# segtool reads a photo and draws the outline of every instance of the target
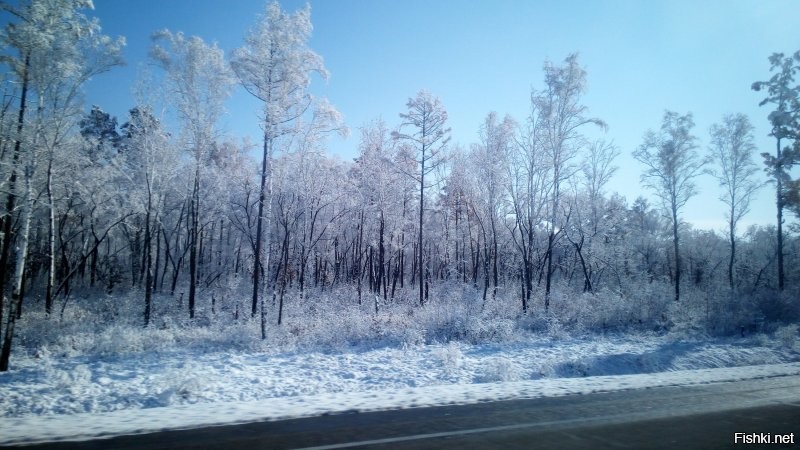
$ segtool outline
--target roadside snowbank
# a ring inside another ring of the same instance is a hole
[[[82,357],[67,358],[19,356],[15,369],[0,376],[0,444],[110,436],[175,428],[188,428],[215,424],[299,417],[354,410],[362,411],[573,394],[659,386],[697,384],[755,378],[800,374],[800,350],[769,338],[679,342],[656,336],[613,338],[597,337],[561,340],[537,338],[511,344],[468,345],[459,343],[349,351],[338,353],[232,353],[219,351],[200,354],[179,351],[135,354],[102,359]]]

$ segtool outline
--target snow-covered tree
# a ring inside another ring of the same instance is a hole
[[[198,282],[198,250],[200,237],[201,193],[201,172],[207,162],[217,134],[216,126],[223,112],[224,102],[229,95],[233,79],[225,60],[223,51],[214,44],[208,45],[200,38],[195,36],[187,38],[181,33],[172,33],[166,29],[153,34],[153,45],[150,51],[151,58],[163,68],[167,75],[168,89],[174,101],[175,107],[184,125],[185,136],[194,164],[189,206],[190,230],[190,260],[189,264],[190,280],[188,301],[190,318],[194,318],[195,312],[196,290]]]
[[[672,227],[674,266],[674,296],[676,301],[680,300],[681,262],[679,243],[680,212],[690,198],[697,193],[694,179],[702,173],[705,162],[697,153],[696,137],[691,134],[694,123],[691,113],[683,115],[670,111],[665,111],[660,132],[648,131],[644,138],[644,142],[632,155],[646,167],[641,177],[642,184],[650,189],[660,199],[665,210],[669,215]]]
[[[308,91],[313,73],[327,78],[322,58],[308,47],[312,26],[310,18],[310,5],[292,14],[285,13],[278,2],[274,1],[267,5],[266,10],[258,19],[256,25],[246,33],[244,45],[233,52],[231,65],[242,86],[263,104],[260,119],[263,134],[263,146],[258,195],[258,210],[256,218],[255,245],[251,315],[255,316],[259,301],[259,290],[264,268],[269,266],[269,252],[262,256],[264,247],[269,248],[270,216],[272,193],[272,162],[276,145],[280,138],[295,131],[293,123],[307,112],[314,102],[314,98]]]
[[[800,147],[797,143],[800,138],[800,84],[795,84],[795,75],[800,69],[800,50],[789,57],[781,53],[775,53],[769,57],[770,71],[777,72],[767,81],[760,81],[752,84],[752,89],[756,91],[767,90],[767,97],[760,102],[760,106],[770,103],[774,104],[775,109],[769,113],[768,117],[772,127],[770,134],[776,141],[776,151],[775,156],[767,152],[762,153],[769,174],[776,180],[777,233],[777,257],[778,289],[782,291],[785,284],[784,261],[784,251],[783,214],[787,198],[785,186],[796,188],[798,184],[789,178],[789,169],[800,160]],[[794,141],[795,145],[782,147],[782,142]],[[795,192],[792,198],[797,196]]]
[[[547,155],[545,163],[549,173],[548,228],[548,237],[546,254],[547,260],[545,284],[545,308],[549,308],[549,303],[553,272],[553,252],[558,236],[559,214],[561,214],[561,185],[579,170],[576,159],[582,144],[581,131],[585,125],[593,124],[602,127],[606,125],[599,119],[586,116],[587,107],[581,103],[581,98],[586,88],[586,71],[579,65],[577,54],[571,54],[564,61],[563,65],[555,65],[550,62],[544,63],[545,86],[543,90],[532,94],[531,99],[539,116],[538,122],[541,129],[539,136],[543,152]]]
[[[728,221],[728,235],[730,246],[730,255],[728,265],[728,281],[732,288],[734,284],[734,266],[736,255],[736,238],[737,226],[742,217],[748,213],[753,195],[761,185],[755,178],[757,170],[752,158],[755,147],[753,140],[753,127],[746,115],[740,114],[725,115],[721,124],[713,124],[710,130],[711,138],[711,157],[717,167],[712,173],[719,182],[724,191],[720,196],[720,200],[727,205],[726,217]]]
[[[0,354],[0,371],[7,370],[16,313],[22,302],[23,284],[28,252],[31,219],[36,201],[34,179],[41,162],[45,162],[46,182],[45,193],[50,216],[49,271],[48,284],[52,285],[54,268],[54,200],[52,194],[53,164],[55,153],[62,148],[78,114],[81,88],[91,77],[121,63],[120,53],[125,39],[114,40],[100,33],[99,20],[87,18],[80,10],[93,7],[90,0],[28,0],[14,6],[0,2],[0,8],[9,13],[15,21],[7,25],[0,37],[5,46],[0,61],[10,68],[20,86],[17,127],[12,137],[15,141],[7,190],[8,194],[3,226],[3,245],[0,260],[0,294],[5,294],[6,270],[11,260],[10,250],[13,244],[15,250],[10,311],[4,334],[3,350]],[[11,225],[16,211],[20,225],[16,233]],[[17,185],[21,174],[22,186]]]
[[[417,167],[417,172],[408,174],[419,183],[419,217],[417,259],[417,265],[419,288],[419,302],[422,306],[425,301],[426,270],[424,257],[423,236],[425,190],[436,183],[426,178],[439,168],[445,158],[445,153],[450,137],[450,128],[445,126],[448,116],[446,110],[438,98],[426,91],[420,91],[415,98],[409,98],[407,104],[408,112],[399,114],[403,122],[400,127],[400,131],[393,132],[393,137],[398,140],[409,143],[416,153],[414,157]],[[411,129],[405,133],[403,129]]]
[[[498,234],[501,230],[505,218],[504,209],[504,201],[507,185],[507,171],[516,123],[510,116],[505,116],[502,122],[494,111],[486,116],[479,132],[480,143],[473,146],[470,159],[473,163],[472,169],[475,173],[475,189],[479,192],[475,212],[484,230],[484,301],[489,287],[489,266],[491,266],[492,298],[496,298],[499,281],[499,263]]]
[[[575,249],[584,277],[584,291],[594,291],[594,276],[596,266],[602,265],[601,251],[594,239],[601,234],[608,234],[606,227],[609,223],[613,223],[614,215],[607,209],[617,207],[613,202],[609,202],[605,195],[605,187],[618,168],[612,164],[619,153],[618,148],[612,143],[599,140],[588,146],[586,157],[581,165],[582,180],[572,183],[574,190],[569,206],[570,223],[565,229],[565,236]]]
[[[117,128],[118,128],[117,119],[101,109],[98,105],[93,105],[88,115],[79,121],[80,133],[86,142],[85,150],[88,157],[92,163],[102,164],[107,162],[116,155],[120,137]]]
[[[531,101],[529,114],[524,125],[519,127],[513,148],[510,156],[508,189],[514,211],[516,231],[512,233],[512,238],[521,256],[521,300],[523,313],[529,308],[533,287],[534,267],[540,260],[536,232],[543,220],[543,216],[549,193],[549,184],[545,154],[542,149],[543,124],[536,103]]]
[[[144,224],[143,261],[145,302],[144,317],[144,325],[149,326],[151,316],[152,294],[155,289],[154,274],[158,269],[153,267],[153,247],[159,236],[155,231],[159,229],[158,225],[163,204],[166,189],[171,178],[175,176],[177,167],[177,155],[160,122],[147,107],[137,107],[130,110],[128,121],[122,126],[123,136],[121,143],[125,163],[121,170],[129,184],[127,190],[129,198],[137,212],[144,215]]]

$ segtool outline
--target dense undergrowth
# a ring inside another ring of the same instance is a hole
[[[530,309],[523,315],[518,297],[501,289],[493,299],[490,293],[484,301],[479,290],[460,284],[442,284],[432,289],[429,302],[421,308],[416,302],[416,290],[399,291],[392,301],[364,293],[360,302],[354,288],[345,288],[323,291],[290,292],[286,294],[281,325],[277,324],[278,306],[269,299],[266,304],[266,339],[261,340],[260,315],[250,318],[248,296],[216,293],[212,296],[210,292],[200,296],[196,317],[189,320],[187,306],[178,295],[156,294],[151,325],[143,328],[143,295],[135,291],[118,296],[85,291],[74,293],[60,314],[45,315],[42,306],[35,303],[28,304],[17,329],[16,350],[36,355],[111,355],[124,353],[193,348],[197,350],[222,349],[254,351],[340,350],[355,346],[369,348],[388,346],[403,347],[455,341],[472,344],[516,341],[532,335],[542,335],[558,339],[576,335],[642,333],[671,334],[677,339],[711,336],[739,336],[776,332],[792,343],[797,336],[798,304],[792,295],[731,293],[723,288],[714,293],[688,292],[680,303],[673,302],[668,284],[651,283],[636,292],[625,295],[608,291],[596,293],[577,293],[558,290],[551,295],[550,308],[545,312],[543,294],[535,295]]]

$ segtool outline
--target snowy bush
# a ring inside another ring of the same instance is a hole
[[[788,349],[793,349],[797,343],[798,339],[798,330],[799,328],[797,324],[791,324],[782,327],[775,331],[774,335],[776,339],[780,342],[780,344]]]
[[[211,310],[210,294],[202,291],[198,297],[196,320],[189,320],[186,302],[181,303],[179,295],[158,294],[154,296],[151,324],[143,327],[143,297],[135,291],[121,296],[83,294],[70,297],[63,314],[44,315],[40,304],[30,304],[18,326],[17,350],[43,358],[88,355],[108,356],[184,348],[200,351],[227,350],[283,352],[305,351],[342,352],[354,348],[366,349],[386,346],[410,349],[426,344],[512,342],[526,339],[532,334],[562,340],[577,334],[640,331],[668,332],[675,341],[706,335],[739,333],[740,328],[756,334],[766,319],[755,309],[744,313],[745,306],[758,304],[745,295],[688,290],[680,303],[673,302],[669,283],[657,281],[625,295],[605,290],[589,293],[573,292],[568,285],[557,285],[551,296],[549,310],[545,312],[543,291],[534,291],[527,314],[522,314],[518,293],[500,290],[494,299],[490,294],[483,300],[482,290],[456,283],[432,286],[429,300],[420,308],[413,289],[398,290],[394,299],[378,297],[378,312],[371,294],[363,293],[361,304],[353,289],[345,286],[323,291],[308,288],[303,295],[293,289],[286,292],[281,326],[277,324],[278,306],[269,299],[266,303],[266,339],[262,340],[260,314],[251,319],[249,311],[236,310],[236,305],[247,305],[247,295],[218,294],[215,309]],[[790,342],[791,328],[775,333],[775,339]]]
[[[584,377],[589,375],[591,368],[587,361],[580,359],[570,359],[563,362],[552,368],[552,376],[563,377]]]
[[[451,375],[454,373],[464,365],[464,356],[459,346],[455,342],[451,342],[444,346],[434,350],[434,354],[441,362],[443,370],[446,375]]]
[[[756,346],[763,347],[769,347],[772,342],[770,338],[767,334],[762,333],[758,333],[753,336],[751,340]]]
[[[58,369],[47,363],[44,371],[46,379],[55,385],[59,390],[66,390],[75,394],[77,393],[76,389],[85,384],[91,380],[91,370],[85,365],[78,365],[68,371]]]
[[[401,337],[401,343],[402,348],[406,349],[420,346],[425,343],[424,334],[423,330],[415,327],[404,328],[404,332]]]
[[[162,381],[154,384],[158,386],[162,386],[161,391],[157,392],[155,396],[160,406],[166,406],[178,404],[195,403],[203,398],[204,386],[200,378],[194,374],[202,373],[197,367],[190,365],[185,370],[175,371],[170,371],[164,374]]]
[[[478,382],[485,383],[496,382],[517,381],[521,380],[521,371],[512,361],[505,357],[501,356],[486,359],[482,368],[476,380]]]

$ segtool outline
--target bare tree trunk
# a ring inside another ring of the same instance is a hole
[[[426,149],[423,144],[422,151],[420,181],[420,197],[419,220],[418,251],[418,267],[419,289],[419,302],[420,306],[424,306],[424,282],[423,253],[423,228],[424,206],[424,184]]]
[[[730,252],[730,256],[728,266],[728,275],[729,285],[732,290],[734,287],[734,277],[733,277],[735,258],[736,248],[735,233],[735,229],[734,214],[733,207],[731,207],[731,217],[729,223]]]
[[[776,187],[777,197],[776,201],[777,207],[777,260],[778,282],[778,291],[784,291],[784,267],[783,234],[782,230],[783,226],[783,215],[784,201],[782,191],[782,180],[781,175],[784,169],[780,165],[778,169],[779,176],[775,177],[777,183]],[[777,138],[777,158],[778,164],[781,164],[782,153],[780,143],[781,139]]]
[[[151,214],[150,210],[151,206],[148,199],[148,203],[146,216],[144,244],[145,257],[145,293],[144,327],[147,327],[150,322],[152,299],[153,277],[152,262],[151,239],[151,229],[150,231]],[[190,307],[190,317],[193,317],[192,311]]]
[[[583,236],[581,236],[581,241],[573,243],[576,250],[576,254],[579,259],[584,277],[584,292],[593,292],[593,287],[591,279],[591,275],[583,254],[582,249],[584,242]]]
[[[251,316],[255,317],[257,311],[260,279],[262,275],[262,267],[269,267],[269,254],[268,250],[262,263],[262,240],[269,242],[270,224],[270,213],[272,197],[272,178],[271,173],[272,141],[268,131],[265,131],[264,138],[258,207],[258,214],[256,220],[255,253],[254,258],[252,304]],[[261,237],[266,234],[264,239]]]
[[[3,339],[2,350],[0,350],[0,373],[8,370],[12,342],[17,314],[23,300],[24,276],[27,262],[26,258],[28,251],[30,227],[34,200],[32,190],[33,169],[32,164],[25,167],[25,193],[20,214],[22,223],[18,237],[19,241],[15,251],[15,266],[13,278],[11,302]]]
[[[677,214],[677,207],[673,201],[672,211],[673,229],[673,245],[675,261],[675,300],[677,303],[680,299],[680,293],[681,263],[679,248],[679,226]]]
[[[386,287],[386,280],[384,279],[385,269],[385,247],[384,243],[385,225],[385,220],[382,210],[380,214],[379,234],[378,266],[378,285],[376,290],[380,295],[381,284],[383,284],[383,295],[385,301],[387,296]]]
[[[197,283],[198,249],[199,220],[199,161],[195,171],[190,208],[190,277],[189,296],[188,298],[190,318],[194,318],[195,314],[196,292]]]
[[[156,245],[155,252],[155,262],[153,270],[152,291],[154,292],[158,292],[159,282],[159,274],[161,262],[161,240],[160,236],[162,230],[160,226],[155,229],[155,241]],[[161,280],[163,284],[163,277]]]
[[[261,188],[258,200],[258,216],[256,220],[256,244],[255,265],[253,272],[253,316],[258,303],[258,282],[262,272],[261,257],[261,242],[262,231],[265,235],[264,240],[266,244],[266,249],[263,266],[269,271],[270,242],[270,225],[272,206],[272,140],[265,130],[264,135],[264,153],[261,168]],[[266,303],[262,297],[261,302],[261,339],[267,339],[266,320]],[[274,293],[275,287],[273,282],[272,289]],[[269,280],[268,272],[265,279]]]
[[[21,147],[21,137],[24,125],[29,78],[30,54],[26,52],[22,75],[22,84],[20,94],[20,103],[16,131],[17,135],[15,141],[12,162],[12,168],[7,187],[8,195],[6,205],[6,210],[8,214],[4,219],[3,224],[3,242],[2,253],[0,256],[0,325],[2,324],[6,286],[6,274],[9,267],[10,249],[12,241],[13,227],[12,225],[14,221],[12,216],[16,203],[15,189],[17,178],[17,169]]]
[[[494,211],[491,217],[491,221],[493,244],[493,283],[492,300],[496,299],[498,287],[498,250],[497,235],[496,226],[494,218]]]
[[[284,251],[282,256],[283,260],[283,274],[281,278],[281,284],[279,294],[278,317],[277,322],[278,326],[282,324],[282,317],[285,293],[288,282],[287,278],[289,266],[289,245],[290,239],[288,225],[285,229],[284,244]]]
[[[54,203],[52,189],[52,171],[53,155],[51,150],[49,157],[47,171],[47,179],[46,192],[48,200],[48,260],[47,279],[45,297],[45,310],[47,315],[51,314],[53,302],[53,290],[55,279],[55,218]]]
[[[489,249],[487,237],[484,232],[483,241],[484,245],[483,246],[484,259],[483,260],[483,271],[484,285],[482,299],[484,303],[486,302],[488,290],[490,283],[489,273],[489,269],[491,253]]]
[[[549,308],[550,301],[551,283],[553,270],[552,267],[553,252],[554,232],[552,228],[554,225],[551,224],[551,228],[548,234],[548,246],[546,254],[547,262],[546,266],[545,289],[545,310],[547,311]]]
[[[93,245],[94,249],[91,253],[90,262],[90,287],[94,287],[97,280],[98,270],[99,250],[97,249],[97,245]],[[94,229],[94,223],[92,223],[91,230],[92,235],[94,240],[94,244],[98,244],[97,240],[97,236]]]
[[[399,276],[400,288],[403,289],[405,281],[405,222],[407,202],[404,196],[403,205],[403,209],[401,218],[401,222],[403,225],[401,229],[400,243],[398,253],[399,251]]]
[[[363,239],[364,217],[364,213],[363,209],[360,213],[359,232],[354,250],[355,254],[357,258],[354,262],[354,268],[356,269],[357,285],[358,305],[362,303],[362,254],[361,250]]]
[[[526,292],[526,296],[524,300],[524,311],[526,311],[530,304],[533,284],[533,244],[534,236],[532,215],[529,212],[528,223],[528,246],[527,257],[525,261]]]

